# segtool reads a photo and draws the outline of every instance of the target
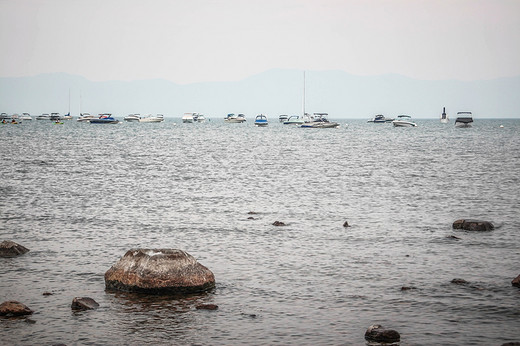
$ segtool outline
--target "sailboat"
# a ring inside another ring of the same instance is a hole
[[[71,98],[70,87],[69,89],[69,104],[68,113],[61,118],[63,120],[71,120],[72,118],[72,116],[70,114],[70,102],[71,104],[70,100]]]
[[[304,122],[298,127],[307,128],[334,128],[339,127],[339,123],[329,121],[327,117],[329,115],[326,113],[314,113],[311,118],[305,111],[305,72],[304,70],[303,81],[303,118]]]
[[[449,122],[449,118],[446,113],[445,111],[445,107],[443,107],[443,112],[440,119],[441,123],[447,123]]]

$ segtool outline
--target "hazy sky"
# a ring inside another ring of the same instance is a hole
[[[432,80],[443,79],[475,80],[520,75],[520,0],[203,0],[45,0],[0,0],[0,77],[28,76],[52,72],[64,72],[81,75],[91,80],[126,80],[160,78],[182,83],[237,80],[274,68],[286,68],[306,70],[326,70],[335,69],[358,75],[396,73],[415,78]]]

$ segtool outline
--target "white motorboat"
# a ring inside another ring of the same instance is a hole
[[[22,117],[21,115],[20,120],[25,121],[29,121],[34,119],[30,116],[30,114],[28,113],[22,113]]]
[[[473,125],[471,124],[473,121],[472,112],[458,112],[457,115],[457,117],[455,121],[455,126],[458,127],[470,127]]]
[[[62,117],[61,116],[61,120],[72,120],[73,117],[70,115],[70,111],[69,113],[65,115]]]
[[[254,123],[255,126],[262,127],[268,126],[268,120],[266,116],[262,114],[256,116]]]
[[[182,118],[182,122],[185,123],[193,123],[195,120],[195,115],[196,113],[191,112],[187,112],[186,114],[185,112]]]
[[[328,114],[326,113],[314,113],[312,117],[311,116],[310,121],[307,121],[300,125],[300,127],[305,128],[335,128],[339,127],[339,123],[336,122],[332,122],[328,120]]]
[[[440,122],[443,123],[447,123],[449,122],[449,118],[445,111],[445,107],[443,107],[443,111],[440,118]]]
[[[134,122],[138,122],[141,116],[139,115],[141,114],[130,114],[123,118],[125,120],[123,121]]]
[[[59,113],[51,113],[49,120],[53,121],[57,121],[62,120],[62,118]]]
[[[36,116],[36,120],[50,120],[50,115],[47,113],[43,113],[43,114]]]
[[[394,127],[416,127],[417,125],[414,121],[413,123],[411,116],[407,115],[399,115],[392,123]]]
[[[164,121],[164,117],[162,114],[158,114],[155,116],[150,115],[152,114],[147,114],[147,115],[140,117],[138,121],[141,122],[160,122]]]
[[[367,122],[372,123],[388,123],[393,121],[396,119],[391,118],[387,118],[383,115],[382,114],[378,114],[373,118],[367,121]]]
[[[90,121],[90,120],[95,118],[95,116],[94,116],[89,113],[81,113],[77,120],[79,122],[86,122]]]
[[[230,113],[225,117],[224,121],[230,123],[242,123],[246,121],[245,116],[244,114],[239,114],[237,115],[233,113]]]
[[[283,123],[285,123],[289,118],[289,116],[287,115],[279,115],[279,121]]]
[[[201,123],[206,121],[206,119],[203,114],[199,113],[195,113],[194,117],[194,121]]]
[[[282,123],[285,125],[300,125],[304,123],[304,120],[299,117],[301,116],[295,115],[291,115],[287,120]]]

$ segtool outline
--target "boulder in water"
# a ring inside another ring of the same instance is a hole
[[[519,275],[514,279],[512,281],[512,285],[516,287],[520,287],[520,275]]]
[[[18,316],[29,315],[33,313],[34,312],[25,305],[17,301],[6,301],[1,304],[0,305],[0,316]]]
[[[380,325],[371,325],[367,330],[365,334],[365,339],[369,341],[378,342],[389,343],[400,342],[400,335],[396,330],[386,329]]]
[[[13,257],[27,253],[30,250],[23,246],[16,243],[12,241],[7,240],[0,243],[0,257]]]
[[[453,228],[456,229],[461,229],[471,231],[489,231],[494,229],[494,225],[491,222],[487,221],[476,220],[468,219],[461,219],[453,222]]]
[[[214,274],[207,268],[201,264],[191,255],[181,250],[175,249],[131,249],[114,265],[105,273],[105,289],[157,294],[181,294],[201,292],[211,289],[215,286]]]
[[[99,305],[94,299],[87,297],[75,297],[72,302],[71,307],[72,310],[88,310],[95,309],[99,307]]]

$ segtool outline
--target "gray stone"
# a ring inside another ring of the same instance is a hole
[[[13,257],[21,255],[26,253],[30,250],[12,241],[7,240],[0,243],[0,257]]]
[[[491,222],[487,221],[476,220],[468,219],[461,219],[453,222],[453,228],[456,229],[461,229],[471,231],[489,231],[494,229],[494,225]]]
[[[99,305],[94,299],[87,297],[75,297],[72,302],[71,307],[72,310],[88,310],[95,309],[99,307]]]
[[[174,249],[131,249],[114,265],[105,273],[105,289],[156,294],[183,294],[207,291],[215,286],[214,274],[207,268],[201,264],[192,256],[182,250]]]
[[[34,312],[25,305],[17,301],[6,301],[1,304],[0,305],[0,316],[20,316],[29,315],[33,313]]]
[[[400,342],[400,335],[396,330],[386,329],[380,325],[371,325],[367,330],[365,334],[365,339],[369,341],[389,343]]]

